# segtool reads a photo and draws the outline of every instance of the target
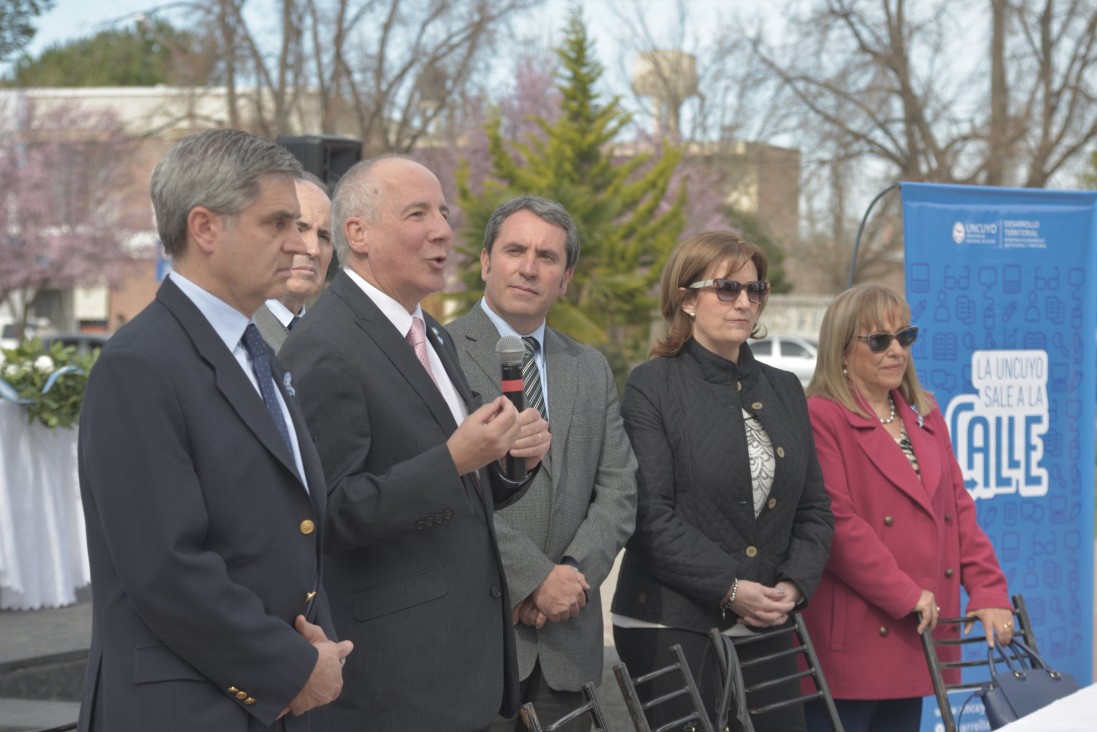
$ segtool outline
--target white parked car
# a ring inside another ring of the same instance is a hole
[[[752,353],[759,361],[780,369],[792,372],[798,377],[805,389],[814,374],[818,347],[816,339],[799,336],[771,334],[759,340],[748,342]]]
[[[19,345],[19,341],[16,337],[17,328],[16,324],[10,317],[0,316],[0,348],[7,348],[14,349]],[[29,318],[26,327],[26,339],[43,336],[51,330],[50,320],[43,318]]]

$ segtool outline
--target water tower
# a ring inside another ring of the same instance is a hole
[[[686,99],[696,96],[698,84],[695,55],[680,51],[652,50],[638,53],[633,67],[632,88],[637,95],[653,99],[656,125],[655,133],[676,135],[680,133],[679,120],[680,107]]]

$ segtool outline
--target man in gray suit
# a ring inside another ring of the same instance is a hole
[[[502,335],[518,335],[527,340],[526,391],[532,401],[537,401],[532,375],[535,368],[553,444],[531,489],[522,499],[495,514],[495,524],[511,594],[519,662],[521,702],[533,702],[543,723],[554,721],[582,703],[582,685],[601,679],[603,662],[603,624],[599,588],[634,527],[636,504],[635,459],[622,425],[615,382],[605,357],[593,348],[578,343],[545,325],[549,309],[569,285],[579,253],[579,235],[572,218],[560,204],[540,197],[526,196],[509,200],[496,209],[487,224],[481,261],[484,297],[470,312],[447,327],[455,339],[462,366],[471,385],[486,397],[500,394],[500,365],[494,348]],[[492,730],[515,730],[515,721],[498,719]]]
[[[305,172],[295,185],[301,213],[295,224],[305,243],[305,251],[295,256],[285,293],[278,298],[268,300],[255,312],[254,319],[260,333],[275,352],[279,352],[289,331],[305,313],[306,307],[322,290],[333,254],[331,226],[331,202],[327,186],[315,175]]]

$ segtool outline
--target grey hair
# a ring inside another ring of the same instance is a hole
[[[490,254],[503,222],[512,215],[523,210],[529,211],[544,221],[562,229],[566,234],[566,269],[572,269],[578,260],[580,249],[580,237],[577,227],[572,218],[561,203],[539,196],[525,195],[509,199],[497,207],[491,215],[485,229],[484,240],[484,249]]]
[[[409,156],[397,154],[386,154],[355,163],[341,178],[336,186],[332,199],[332,221],[334,250],[340,262],[344,262],[349,248],[345,235],[345,226],[348,219],[354,217],[362,218],[372,222],[379,218],[384,188],[381,182],[372,175],[374,166],[383,161],[393,159],[414,160]]]
[[[331,195],[331,191],[328,185],[316,175],[308,171],[304,171],[300,179],[317,187],[330,201]]]
[[[217,129],[186,137],[176,143],[157,164],[152,174],[151,193],[159,233],[166,255],[177,256],[185,252],[187,237],[187,218],[193,209],[200,206],[220,215],[235,215],[253,203],[258,197],[262,178],[270,176],[286,176],[295,179],[302,177],[303,170],[296,158],[283,147],[272,142],[238,130]]]

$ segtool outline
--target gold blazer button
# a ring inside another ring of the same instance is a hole
[[[304,535],[310,535],[314,532],[316,527],[314,521],[306,519],[300,523],[299,528],[300,532]]]

